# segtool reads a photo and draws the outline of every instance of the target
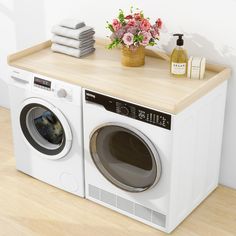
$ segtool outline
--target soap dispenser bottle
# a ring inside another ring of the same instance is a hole
[[[186,77],[187,73],[188,58],[187,53],[183,47],[184,43],[183,36],[185,35],[181,34],[175,34],[172,36],[178,36],[177,43],[175,44],[177,44],[173,51],[171,55],[170,65],[170,69],[171,75],[178,78],[182,77]]]

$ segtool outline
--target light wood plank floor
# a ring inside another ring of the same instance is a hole
[[[5,109],[0,108],[0,236],[77,236],[81,235],[86,236],[152,236],[150,235],[160,236],[165,234],[150,227],[84,199],[77,197],[36,180],[15,170],[14,163],[9,111]],[[196,209],[171,235],[176,236],[236,236],[236,190],[220,186],[217,190]]]

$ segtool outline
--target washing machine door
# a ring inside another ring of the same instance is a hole
[[[72,135],[70,127],[66,119],[62,113],[55,107],[49,103],[44,100],[35,98],[31,98],[24,101],[21,108],[20,117],[20,124],[22,131],[27,143],[43,157],[49,159],[59,159],[65,156],[69,151],[71,147],[72,141]]]
[[[91,134],[90,141],[90,153],[95,164],[98,169],[106,179],[119,188],[131,192],[142,192],[155,186],[159,181],[161,174],[161,161],[158,152],[152,143],[143,133],[132,127],[121,124],[113,123],[108,123],[99,127]]]

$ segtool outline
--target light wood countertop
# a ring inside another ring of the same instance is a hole
[[[145,66],[136,68],[125,67],[120,64],[120,52],[118,49],[112,50],[108,50],[100,40],[96,45],[96,52],[86,57],[79,59],[57,53],[53,53],[50,49],[51,42],[48,41],[41,44],[9,56],[8,61],[9,65],[15,67],[26,70],[60,80],[79,85],[86,88],[125,100],[159,110],[174,114],[178,113],[205,94],[230,77],[231,72],[230,68],[217,65],[208,65],[204,80],[192,80],[184,78],[180,79],[172,78],[169,73],[169,62],[159,57],[155,51],[146,50],[146,62]],[[161,56],[168,58],[162,53]]]

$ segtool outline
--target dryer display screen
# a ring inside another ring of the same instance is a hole
[[[43,88],[49,90],[51,90],[51,81],[46,80],[36,77],[34,77],[34,85],[37,87]]]
[[[154,110],[134,104],[107,96],[86,90],[85,93],[85,97],[86,101],[89,101],[98,104],[103,105],[106,110],[138,120],[144,122],[170,130],[171,130],[171,115]]]

